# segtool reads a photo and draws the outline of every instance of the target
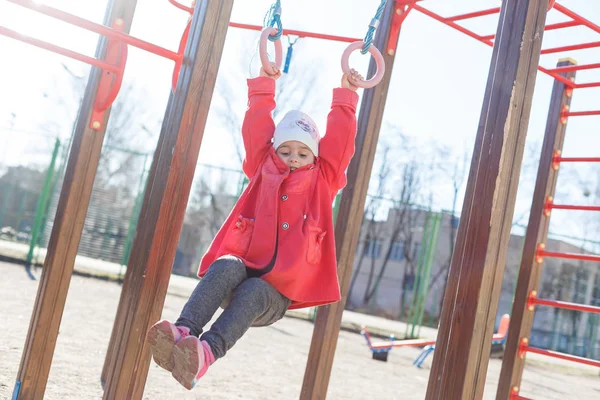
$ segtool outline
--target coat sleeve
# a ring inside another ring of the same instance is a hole
[[[334,194],[346,185],[346,170],[355,151],[355,139],[357,128],[356,109],[358,101],[358,94],[350,89],[342,88],[336,88],[333,92],[333,98],[331,110],[328,116],[325,136],[321,139],[319,150],[321,169]]]
[[[242,134],[245,151],[245,158],[243,162],[243,171],[250,178],[254,176],[260,164],[270,147],[275,128],[272,113],[275,107],[275,80],[265,77],[259,77],[248,80],[248,106],[242,126]]]

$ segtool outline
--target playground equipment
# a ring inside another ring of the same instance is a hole
[[[204,129],[230,16],[233,1],[202,1],[193,8],[168,0],[172,4],[193,15],[183,32],[178,51],[174,52],[128,35],[135,8],[135,1],[113,0],[107,4],[108,12],[103,25],[96,24],[54,8],[26,0],[9,0],[13,3],[102,35],[95,57],[89,57],[0,26],[0,34],[82,61],[93,66],[77,124],[37,298],[12,399],[43,397],[76,253],[81,237],[81,230],[90,199],[92,185],[112,104],[119,92],[127,57],[128,44],[175,61],[172,83],[173,88],[141,207],[144,218],[140,222],[133,242],[123,289],[101,379],[105,384],[104,398],[141,398],[150,361],[144,341],[139,338],[140,331],[143,336],[151,323],[160,317],[170,273],[163,265],[172,265],[202,138],[198,133]],[[203,87],[189,90],[191,82],[204,82]],[[370,38],[363,46],[367,49],[372,46]],[[379,69],[382,75],[384,69],[379,59]],[[376,26],[369,30],[371,36]]]
[[[507,336],[508,328],[509,328],[510,318],[508,314],[502,316],[498,329],[498,331],[492,337],[492,341],[491,354],[503,354]],[[422,364],[425,360],[435,349],[435,344],[432,344],[425,347],[413,363],[416,367],[420,368]]]
[[[362,327],[361,333],[364,337],[370,350],[371,350],[373,359],[381,361],[387,361],[389,353],[393,348],[410,347],[423,347],[422,351],[412,364],[420,367],[423,362],[435,349],[436,340],[417,339],[413,340],[396,340],[392,335],[389,342],[373,342],[371,336],[366,327]],[[492,336],[492,352],[495,346],[503,345],[506,341],[507,333],[510,321],[510,316],[506,314],[501,317],[497,333]]]
[[[13,398],[43,398],[74,261],[112,101],[118,92],[128,44],[174,60],[173,87],[142,204],[142,217],[134,241],[102,377],[105,382],[104,398],[141,399],[150,362],[149,353],[143,338],[149,326],[160,317],[166,292],[173,261],[228,27],[233,0],[202,0],[197,3],[178,52],[167,50],[128,35],[136,2],[129,0],[110,0],[104,25],[94,24],[58,10],[25,0],[8,1],[102,34],[95,58],[83,56],[0,27],[0,33],[94,65],[80,112],[61,196]],[[367,190],[392,71],[401,25],[411,10],[419,11],[494,48],[472,162],[446,293],[426,399],[477,399],[482,397],[493,330],[491,314],[495,316],[515,199],[537,68],[570,89],[600,87],[600,82],[575,83],[566,77],[569,71],[538,66],[544,30],[584,26],[600,33],[598,26],[557,3],[546,0],[504,0],[501,8],[444,18],[421,6],[418,0],[388,1],[381,14],[381,26],[372,44],[383,52],[386,71],[378,85],[364,93],[361,104],[355,155],[347,171],[349,184],[342,194],[335,231],[341,292],[345,294],[348,290]],[[345,301],[344,294],[341,302],[318,309],[300,399],[325,399]],[[459,25],[457,21],[499,13],[498,35],[481,36]],[[548,5],[573,20],[545,26]],[[544,50],[544,54],[599,47],[599,41]],[[368,77],[376,75],[378,62],[371,60]],[[518,335],[511,341],[510,330],[507,347],[521,344]],[[525,306],[526,295],[515,298],[515,304]],[[594,64],[574,69],[600,68],[600,64]],[[523,319],[514,309],[513,322]],[[509,382],[503,380],[500,385],[510,390]],[[579,115],[566,111],[564,117]],[[585,115],[600,115],[599,110]],[[201,88],[191,82],[203,82]]]
[[[376,47],[372,45],[373,35],[379,24],[380,18],[387,0],[382,0],[374,18],[371,22],[367,33],[364,40],[353,41],[346,49],[343,53],[341,59],[341,65],[343,73],[349,73],[351,69],[349,65],[349,57],[354,50],[361,49],[362,54],[370,53],[373,57],[376,63],[377,69],[373,77],[365,81],[356,82],[357,86],[364,88],[371,88],[377,85],[382,79],[385,72],[385,63],[380,52]],[[272,6],[272,17],[268,27],[262,30],[260,40],[259,51],[261,63],[266,72],[272,75],[275,73],[268,57],[267,46],[268,40],[273,41],[275,48],[275,63],[279,69],[281,69],[283,58],[283,51],[280,37],[287,32],[283,30],[280,17],[281,13],[280,1],[279,0]],[[286,60],[286,68],[289,68],[290,53]],[[301,32],[297,32],[301,38]],[[277,28],[273,27],[277,24]]]
[[[568,84],[562,81],[555,81],[553,89],[536,183],[524,244],[512,311],[513,320],[509,330],[496,399],[528,399],[520,394],[521,380],[527,353],[533,353],[592,366],[600,367],[600,361],[530,346],[529,338],[533,322],[534,313],[537,306],[553,307],[591,313],[600,314],[600,307],[539,298],[538,293],[543,263],[545,257],[600,262],[600,256],[596,255],[553,252],[547,251],[545,245],[548,235],[551,213],[556,210],[600,211],[600,205],[594,206],[556,204],[553,197],[557,186],[561,163],[600,163],[600,157],[563,157],[562,151],[567,125],[569,118],[596,115],[600,115],[600,111],[570,111],[570,105],[575,88],[591,87],[585,84],[577,84],[575,78],[577,71],[593,67],[600,68],[600,63],[595,66],[578,65],[571,59],[564,59],[559,62],[555,70],[563,74]],[[600,34],[600,27],[588,22],[585,24]]]

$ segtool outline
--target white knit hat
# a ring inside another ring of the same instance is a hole
[[[302,143],[308,147],[312,152],[314,156],[318,156],[320,136],[318,129],[314,121],[307,115],[300,111],[294,110],[288,112],[279,123],[275,129],[273,146],[276,149],[284,143],[288,141],[297,141]]]

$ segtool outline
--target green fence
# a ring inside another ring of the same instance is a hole
[[[14,132],[0,131],[0,240],[18,243],[29,246],[27,264],[42,262],[35,249],[47,247],[51,234],[58,204],[68,156],[69,144],[47,136],[28,133],[19,140],[14,142]],[[123,265],[127,265],[136,231],[151,163],[151,154],[104,145],[95,180],[78,251],[79,255]],[[241,170],[231,169],[210,165],[198,164],[189,200],[182,240],[178,250],[178,261],[187,257],[187,271],[198,261],[203,251],[222,222],[229,213],[247,182]],[[189,234],[191,227],[202,226],[204,231],[201,239]]]
[[[78,255],[120,264],[127,260],[134,234],[147,177],[147,170],[149,166],[149,155],[127,149],[105,146],[102,153],[95,179],[78,251]],[[51,235],[65,172],[67,156],[67,147],[63,146],[58,155],[56,177],[50,185],[48,196],[50,203],[42,217],[39,246],[47,247]]]
[[[48,195],[51,181],[55,174],[55,167],[61,142],[57,139],[31,132],[15,131],[11,129],[0,129],[0,240],[18,242],[26,244],[38,239],[41,226],[43,222],[41,218],[48,204]]]

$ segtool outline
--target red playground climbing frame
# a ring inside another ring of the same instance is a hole
[[[173,81],[173,89],[176,85],[177,76],[181,63],[189,29],[189,22],[182,35],[181,43],[177,52],[169,50],[121,32],[117,21],[113,27],[109,27],[95,23],[57,9],[37,3],[32,0],[6,0],[10,2],[102,35],[115,42],[121,49],[120,58],[116,55],[106,62],[24,35],[4,27],[0,26],[0,34],[70,57],[97,67],[116,75],[120,84],[126,61],[126,45],[130,45],[169,59],[175,62]],[[396,37],[402,23],[412,10],[420,12],[493,48],[495,34],[478,34],[460,25],[460,22],[484,16],[499,14],[500,7],[475,12],[447,17],[443,17],[417,3],[423,3],[419,0],[397,0],[396,4],[397,10],[390,33],[390,37]],[[561,73],[581,70],[600,69],[600,63],[584,65],[574,65],[560,68],[547,68],[539,66],[540,71],[549,75],[563,83],[570,89],[600,87],[600,82],[576,83],[564,77]],[[584,26],[599,34],[600,27],[587,19],[559,4],[551,1],[554,9],[570,19],[567,21],[545,26],[546,31]],[[362,39],[356,38],[294,30],[284,29],[283,34],[305,38],[312,38],[352,43]],[[543,49],[540,54],[547,54],[600,47],[600,41]],[[565,110],[562,116],[600,115],[600,110],[572,112]],[[261,31],[262,26],[230,22],[229,27]],[[388,55],[394,55],[396,51],[397,41],[391,39],[386,50]],[[194,10],[173,0],[167,0],[178,8],[191,14]],[[118,93],[119,85],[113,85],[110,98],[105,100],[110,105]]]
[[[561,152],[567,123],[570,118],[600,115],[600,110],[583,110],[571,111],[569,106],[575,89],[595,88],[600,87],[600,82],[576,82],[576,71],[600,69],[600,62],[584,65],[578,65],[570,59],[562,59],[556,67],[538,66],[539,70],[555,79],[544,143],[519,274],[497,396],[499,400],[526,399],[520,395],[520,384],[526,353],[533,353],[598,367],[599,361],[532,347],[528,344],[535,306],[554,307],[599,314],[600,307],[584,305],[539,298],[537,294],[542,263],[546,257],[553,257],[600,262],[600,255],[561,253],[547,251],[545,245],[552,210],[578,210],[592,212],[600,212],[600,205],[591,206],[555,204],[553,198],[561,163],[600,163],[600,157],[563,157]],[[96,130],[102,129],[103,114],[110,106],[118,94],[127,58],[127,44],[169,59],[175,62],[172,85],[176,88],[191,21],[184,29],[178,51],[172,51],[123,33],[123,21],[117,18],[111,26],[97,24],[57,9],[29,0],[6,0],[18,5],[105,36],[108,40],[106,55],[103,60],[81,54],[0,26],[0,34],[36,46],[79,60],[102,69],[104,73],[97,92],[90,127]],[[419,0],[387,0],[392,3],[395,11],[389,30],[378,33],[388,35],[387,47],[380,50],[388,56],[393,56],[397,53],[398,35],[403,22],[411,12],[420,12],[490,47],[494,47],[495,35],[488,32],[477,33],[460,24],[465,21],[476,18],[499,14],[502,9],[494,8],[458,15],[443,17],[422,5],[427,3]],[[553,0],[549,0],[549,12],[562,14],[567,20],[545,26],[545,31],[584,27],[600,35],[600,29],[598,25]],[[600,47],[600,36],[596,41],[542,49],[540,54],[553,54]],[[361,39],[285,29],[282,34],[345,42],[354,42]],[[230,22],[229,27],[256,30],[262,30],[261,26]],[[191,15],[195,9],[174,0],[168,0],[171,4]]]
[[[544,145],[544,149],[549,148],[551,152],[542,158],[525,243],[511,317],[511,321],[496,400],[528,399],[519,395],[525,356],[529,352],[600,368],[600,361],[533,347],[529,344],[529,337],[533,320],[533,315],[536,306],[554,307],[592,313],[600,314],[600,307],[584,305],[538,298],[537,293],[543,260],[548,257],[600,262],[600,256],[596,255],[550,252],[545,250],[550,215],[553,209],[586,211],[595,212],[600,211],[600,205],[588,206],[554,204],[553,199],[560,164],[565,162],[578,163],[600,163],[600,157],[562,157],[561,153],[567,121],[571,117],[580,117],[600,115],[600,110],[582,111],[571,111],[569,107],[571,98],[575,89],[580,89],[600,87],[600,82],[575,82],[575,71],[600,69],[600,63],[577,65],[571,60],[560,61],[556,68],[549,68],[539,65],[539,70],[555,79],[555,85]],[[407,13],[411,10],[418,11],[493,48],[495,35],[491,34],[478,34],[460,25],[461,21],[499,13],[501,8],[493,8],[471,13],[446,17],[442,17],[412,1],[404,1]],[[551,1],[549,6],[566,17],[567,21],[546,25],[545,31],[583,26],[600,35],[600,27],[562,5]],[[542,49],[540,54],[547,54],[595,48],[600,47],[600,36],[598,41]],[[551,142],[554,146],[549,147],[547,142]]]

